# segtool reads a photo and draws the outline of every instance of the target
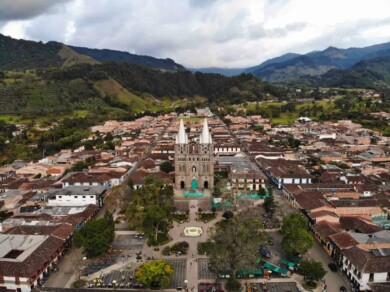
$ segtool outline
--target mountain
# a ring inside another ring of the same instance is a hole
[[[292,53],[288,53],[281,56],[269,59],[259,65],[245,69],[245,72],[248,73],[252,73],[259,70],[272,64],[281,63],[287,61],[296,57],[300,56],[300,54]]]
[[[18,40],[0,34],[0,70],[22,70],[29,69],[44,68],[52,66],[57,67],[64,67],[82,63],[95,64],[101,62],[114,61],[122,63],[125,62],[137,64],[156,69],[171,70],[183,70],[184,67],[170,59],[160,59],[148,56],[144,56],[136,55],[125,52],[110,50],[101,50],[70,46],[57,42],[52,41],[47,43],[37,42],[25,40]]]
[[[226,76],[235,76],[239,75],[243,73],[252,73],[271,64],[284,62],[293,58],[299,56],[299,54],[291,53],[289,53],[278,57],[267,60],[259,65],[253,67],[245,68],[221,68],[217,67],[199,68],[193,68],[189,69],[190,71],[195,72],[211,73],[220,74]]]
[[[250,68],[249,72],[265,80],[271,81],[292,82],[304,76],[315,76],[323,74],[333,69],[346,69],[361,61],[376,57],[390,56],[390,43],[385,43],[362,48],[356,48],[340,49],[333,47],[329,47],[322,51],[311,52],[307,54],[294,57],[281,62],[269,62],[265,66],[264,63],[256,67]]]
[[[244,68],[225,68],[213,67],[210,67],[206,68],[193,68],[187,69],[193,72],[211,73],[224,75],[225,76],[235,76],[239,75],[244,72],[245,72],[246,69]]]
[[[361,61],[357,63],[350,68],[346,69],[333,69],[319,76],[303,77],[299,80],[312,86],[335,87],[365,88],[380,87],[390,87],[390,57],[377,57],[370,59]]]
[[[42,68],[50,66],[62,66],[63,62],[62,58],[58,54],[62,46],[56,43],[50,44],[45,44],[41,42],[28,41],[24,40],[17,40],[0,34],[0,70],[13,70],[35,68]]]
[[[71,49],[80,54],[88,56],[100,62],[108,62],[112,61],[120,63],[131,63],[145,66],[150,68],[172,70],[185,70],[184,66],[181,65],[174,62],[174,60],[168,58],[166,59],[160,59],[148,56],[144,56],[132,54],[126,52],[107,49],[94,49],[82,47],[69,46]]]
[[[175,106],[185,106],[195,101],[205,100],[228,103],[237,103],[257,100],[270,94],[276,96],[283,96],[278,87],[261,81],[252,75],[248,74],[232,77],[226,77],[218,74],[194,73],[187,71],[167,71],[151,69],[141,65],[126,63],[107,62],[95,64],[78,64],[67,67],[50,67],[42,69],[0,72],[0,115],[9,114],[19,114],[28,115],[28,119],[47,115],[51,113],[61,115],[81,110],[98,115],[103,113],[124,115],[144,111],[173,110]]]

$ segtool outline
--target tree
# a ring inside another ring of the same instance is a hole
[[[143,188],[131,191],[131,200],[126,209],[126,215],[130,227],[145,231],[148,235],[148,243],[153,245],[157,243],[160,233],[167,234],[168,230],[168,227],[172,220],[172,212],[174,211],[173,198],[173,190],[172,186],[167,186],[165,181],[154,175],[145,177]]]
[[[292,232],[284,236],[283,240],[282,241],[282,246],[283,250],[287,252],[290,255],[299,254],[303,254],[307,252],[308,250],[314,246],[314,241],[312,235],[306,230],[301,228],[297,228]]]
[[[132,190],[134,187],[134,182],[130,177],[127,182],[127,184]]]
[[[225,211],[222,216],[224,219],[228,220],[234,217],[234,213],[230,210],[226,211]]]
[[[288,254],[292,255],[297,253],[302,254],[306,253],[309,249],[313,247],[314,243],[313,237],[311,235],[307,230],[308,223],[307,219],[300,215],[295,213],[283,218],[283,224],[281,232],[284,235],[282,243],[282,247]]]
[[[295,213],[285,217],[283,219],[282,227],[281,231],[283,235],[287,235],[297,230],[298,229],[306,229],[308,225],[308,221],[302,216],[299,214]]]
[[[212,244],[209,251],[210,264],[210,268],[214,273],[223,270],[230,270],[233,277],[239,269],[255,268],[259,245],[265,243],[267,238],[266,234],[263,230],[261,222],[259,220],[252,218],[245,219],[234,217],[229,220],[223,221],[211,231],[211,240]]]
[[[149,288],[155,287],[159,287],[166,288],[170,285],[170,276],[173,274],[174,270],[172,266],[163,260],[154,260],[143,264],[139,266],[135,272],[135,278],[143,284]]]
[[[87,164],[83,161],[79,161],[72,167],[72,171],[82,171],[84,169],[88,168]]]
[[[160,164],[160,170],[164,172],[169,173],[173,171],[174,169],[172,162],[168,161],[165,161]]]
[[[112,214],[106,213],[104,217],[100,219],[88,221],[80,230],[76,231],[74,235],[73,242],[76,247],[83,247],[85,252],[88,257],[93,257],[102,255],[107,249],[114,239],[115,233],[115,226],[113,219]]]
[[[274,213],[277,206],[277,203],[275,202],[273,194],[269,194],[269,196],[265,198],[263,206],[266,212],[271,216],[273,216]]]
[[[160,231],[166,232],[168,231],[168,227],[172,217],[170,212],[165,208],[158,205],[149,206],[143,220],[143,228],[147,233],[149,237],[154,237],[154,241],[157,242],[158,240],[158,235]]]
[[[264,197],[267,193],[265,189],[264,188],[260,188],[258,192],[258,195]]]
[[[234,278],[230,277],[227,281],[226,286],[225,284],[225,288],[228,290],[226,291],[240,291],[241,289],[241,283],[237,280]]]
[[[314,260],[308,259],[310,260],[304,260],[300,263],[300,267],[299,268],[304,277],[309,281],[317,281],[321,279],[325,276],[326,272],[327,271],[323,268],[322,263]]]

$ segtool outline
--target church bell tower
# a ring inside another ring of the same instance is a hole
[[[202,131],[199,137],[198,142],[194,141],[189,141],[185,128],[183,120],[181,118],[175,145],[175,188],[178,189],[192,190],[201,189],[212,189],[214,186],[214,159],[212,139],[208,126],[207,119],[204,120]]]

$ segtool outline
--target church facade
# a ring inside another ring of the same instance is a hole
[[[198,141],[189,141],[189,139],[184,126],[183,120],[180,120],[179,130],[176,137],[175,150],[175,188],[178,189],[192,190],[199,189],[212,189],[214,186],[214,160],[212,138],[208,126],[207,120],[205,118],[202,131],[199,137]]]

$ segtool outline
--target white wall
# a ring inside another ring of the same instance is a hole
[[[375,273],[374,276],[374,282],[388,282],[387,279],[387,272],[383,272],[385,273]]]
[[[20,284],[15,284],[15,277],[4,277],[4,283],[0,283],[0,286],[5,286],[10,290],[15,290],[18,288],[20,288],[22,292],[30,292],[31,290],[30,286],[28,283],[28,278],[19,278]]]
[[[74,195],[66,196],[56,195],[56,197],[57,198],[48,200],[48,206],[83,206],[87,205],[92,204],[98,205],[96,195]]]

